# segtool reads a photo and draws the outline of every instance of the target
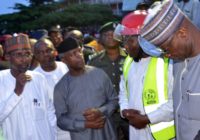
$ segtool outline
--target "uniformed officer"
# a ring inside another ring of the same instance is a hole
[[[104,48],[104,50],[91,56],[89,61],[88,64],[96,67],[101,68],[107,73],[111,80],[115,89],[116,89],[117,93],[119,93],[119,88],[120,76],[122,73],[122,69],[124,61],[127,55],[123,48],[121,47],[120,46],[120,42],[115,40],[114,41],[113,35],[115,27],[116,27],[117,23],[113,22],[108,22],[101,27],[99,31],[100,36],[99,41],[102,45]],[[128,124],[125,120],[121,118],[119,113],[120,112],[116,111],[113,116],[115,121],[116,126],[118,130],[119,138],[121,140],[127,140],[128,138]],[[123,135],[123,139],[122,137]]]
[[[66,37],[67,39],[67,37],[71,37],[76,38],[79,42],[82,48],[83,53],[84,57],[85,63],[87,63],[90,55],[92,55],[97,51],[93,50],[95,49],[89,46],[85,45],[84,46],[84,42],[83,33],[79,30],[75,29],[71,31],[70,31]]]

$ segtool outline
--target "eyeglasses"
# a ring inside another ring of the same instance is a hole
[[[123,46],[124,44],[124,46],[128,44],[129,45],[133,46],[138,45],[138,43],[137,36],[133,35],[128,35],[130,36],[122,36]]]
[[[122,38],[123,44],[127,44],[128,40],[133,36],[122,36]]]
[[[48,50],[39,50],[36,52],[38,55],[51,54],[52,54],[54,50],[50,49],[46,49]]]
[[[32,58],[33,54],[31,53],[10,53],[11,56],[17,58]]]

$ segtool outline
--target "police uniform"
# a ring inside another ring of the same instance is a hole
[[[85,62],[87,63],[89,59],[89,56],[94,54],[95,52],[94,48],[90,47],[91,46],[84,45],[83,48],[83,53]]]
[[[122,69],[124,61],[127,55],[125,51],[121,48],[120,49],[120,56],[114,61],[110,60],[109,56],[107,55],[105,50],[102,51],[91,56],[89,61],[88,64],[93,66],[98,67],[102,69],[107,73],[111,80],[113,84],[113,86],[116,90],[118,94],[119,92],[119,88],[120,76],[122,73]]]

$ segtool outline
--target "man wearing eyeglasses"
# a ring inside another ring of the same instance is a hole
[[[6,57],[10,64],[10,69],[4,70],[0,72],[0,125],[2,126],[3,134],[4,139],[9,140],[56,140],[56,121],[55,110],[51,101],[48,96],[49,92],[47,86],[47,82],[43,76],[36,72],[28,71],[32,58],[32,54],[28,36],[23,34],[18,34],[18,35],[8,39],[5,44]]]
[[[130,13],[125,16],[120,24],[116,27],[114,35],[115,39],[121,40],[124,44],[129,56],[126,58],[123,69],[123,76],[121,77],[119,97],[120,110],[123,117],[129,120],[129,140],[167,140],[172,139],[175,137],[173,117],[172,90],[173,85],[172,66],[169,60],[165,58],[159,57],[162,53],[155,53],[158,57],[152,57],[145,53],[140,47],[138,40],[140,36],[140,30],[146,16],[147,12],[143,10],[137,10]]]
[[[200,70],[200,31],[176,5],[172,0],[164,0],[164,1],[154,4],[154,7],[151,8],[147,17],[146,17],[144,25],[141,31],[141,35],[143,39],[148,41],[151,45],[151,51],[158,49],[158,48],[165,52],[165,56],[169,58],[174,59],[174,68],[173,72],[174,76],[174,83],[172,95],[173,95],[173,103],[175,120],[176,130],[176,140],[199,140],[200,136],[200,114],[199,110],[200,96],[200,80],[199,76]],[[142,42],[141,46],[148,52],[150,45],[146,45]]]

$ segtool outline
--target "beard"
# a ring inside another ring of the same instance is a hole
[[[137,56],[133,58],[135,62],[139,62],[143,57],[144,53],[142,49],[140,48],[139,47],[138,55]]]

